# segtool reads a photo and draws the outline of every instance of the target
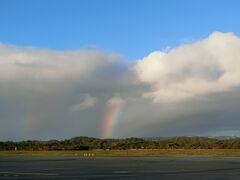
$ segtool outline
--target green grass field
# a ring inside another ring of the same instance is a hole
[[[142,157],[157,156],[161,157],[168,156],[239,156],[240,158],[240,149],[188,149],[190,150],[182,149],[166,149],[150,150],[142,149],[140,150],[102,150],[80,151],[0,151],[0,156],[4,157],[15,156],[87,156],[108,157]]]

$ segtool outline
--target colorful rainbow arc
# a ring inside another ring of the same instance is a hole
[[[123,102],[121,103],[113,104],[106,107],[106,109],[103,120],[102,121],[102,127],[101,138],[103,139],[107,138],[112,137],[112,136],[115,131],[120,120],[121,115],[123,110],[124,103]]]

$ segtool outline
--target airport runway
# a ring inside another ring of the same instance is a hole
[[[194,157],[172,157],[168,158],[156,157],[130,157],[122,158],[84,157],[10,157],[0,157],[0,179],[100,179],[104,180],[109,179],[141,179],[145,180],[150,179],[161,179],[166,180],[170,179],[185,180],[191,179],[224,180],[233,179],[240,180],[240,158],[234,158]]]

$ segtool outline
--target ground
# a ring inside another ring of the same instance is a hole
[[[240,179],[240,157],[211,157],[201,156],[171,157],[93,157],[71,156],[63,157],[65,156],[44,156],[40,157],[20,156],[13,156],[11,157],[0,157],[0,179],[105,179],[164,179],[182,179],[186,180],[191,179],[212,179],[216,180],[231,179]]]

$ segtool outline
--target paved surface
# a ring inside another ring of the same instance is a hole
[[[1,158],[0,156],[0,179],[105,179],[151,179],[173,179],[182,180],[195,179],[222,180],[233,179],[240,180],[240,158],[220,158],[198,157],[176,158],[173,157],[169,158],[156,158],[152,157],[146,158],[141,157],[139,158],[114,158],[80,157],[27,157]]]

